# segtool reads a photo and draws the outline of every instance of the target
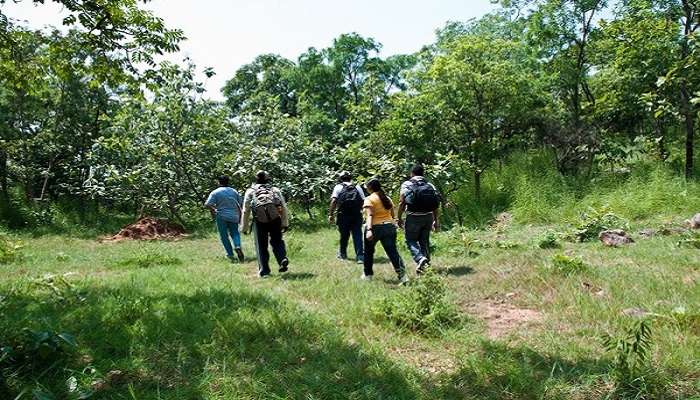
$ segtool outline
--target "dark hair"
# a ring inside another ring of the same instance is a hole
[[[424,176],[425,171],[423,166],[420,164],[415,164],[412,169],[411,172],[414,176]]]
[[[268,173],[265,171],[258,171],[255,178],[257,184],[266,184],[270,182],[270,178]]]
[[[229,186],[230,182],[230,178],[229,177],[225,175],[222,175],[218,177],[218,182],[220,186],[225,187]]]
[[[339,178],[340,182],[350,182],[352,179],[352,175],[351,173],[347,171],[344,171],[340,173]]]
[[[385,209],[389,210],[393,208],[393,203],[385,193],[380,182],[378,178],[373,178],[368,181],[366,185],[368,189],[369,189],[373,192],[377,193]]]

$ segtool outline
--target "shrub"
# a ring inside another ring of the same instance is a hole
[[[552,269],[557,272],[566,275],[568,275],[585,272],[589,270],[589,266],[581,259],[577,257],[570,257],[566,255],[562,254],[558,254],[552,257]]]
[[[609,211],[607,207],[597,209],[591,208],[586,212],[581,215],[581,218],[575,229],[573,234],[577,241],[583,242],[597,239],[600,232],[612,229],[628,229],[628,224],[625,220]]]
[[[651,340],[652,334],[648,320],[641,320],[636,322],[626,330],[624,334],[619,337],[614,337],[607,335],[603,337],[604,348],[614,357],[610,367],[610,374],[615,384],[616,391],[624,397],[641,398],[650,391],[648,376],[648,356],[652,344]]]
[[[687,232],[677,243],[677,247],[696,249],[700,249],[700,233],[695,233]]]
[[[454,304],[449,301],[447,288],[443,280],[433,272],[429,271],[422,277],[410,283],[408,287],[386,297],[379,305],[377,314],[383,318],[392,322],[400,327],[411,331],[428,334],[438,334],[444,330],[454,326],[459,323],[459,314]]]
[[[560,234],[552,231],[548,231],[539,239],[538,244],[539,249],[557,249],[562,247],[560,241],[559,243]]]
[[[7,234],[0,233],[0,264],[6,264],[11,263],[17,261],[20,257],[20,251],[22,247],[21,242],[11,239]]]

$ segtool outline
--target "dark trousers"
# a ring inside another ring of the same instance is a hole
[[[433,217],[432,213],[427,215],[407,215],[405,223],[405,237],[408,248],[412,256],[417,265],[423,258],[430,260],[430,235],[433,223]]]
[[[254,222],[253,229],[255,236],[256,251],[260,275],[266,275],[270,274],[269,260],[270,256],[268,248],[268,244],[272,247],[274,255],[279,266],[286,257],[286,249],[282,233],[281,219],[277,219],[268,223]]]
[[[347,258],[347,250],[350,236],[352,236],[356,259],[360,259],[364,256],[362,226],[363,224],[362,215],[358,213],[355,215],[348,215],[338,214],[337,219],[337,224],[340,235],[339,255],[344,258]]]
[[[373,276],[373,267],[376,244],[380,241],[395,270],[400,279],[405,273],[405,268],[402,260],[398,252],[396,241],[397,239],[397,228],[392,224],[382,224],[372,226],[373,240],[367,240],[365,235],[364,245],[365,249],[364,262],[364,274],[367,276]]]

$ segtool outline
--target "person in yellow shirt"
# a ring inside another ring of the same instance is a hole
[[[398,252],[396,243],[397,237],[397,228],[394,217],[394,207],[392,202],[382,189],[381,182],[376,178],[372,178],[367,182],[366,186],[370,194],[365,200],[363,208],[366,214],[366,220],[364,246],[365,250],[364,263],[364,272],[362,278],[366,280],[371,280],[373,275],[373,266],[376,244],[380,242],[390,260],[392,265],[398,276],[399,284],[405,284],[408,280],[405,271],[405,266]]]

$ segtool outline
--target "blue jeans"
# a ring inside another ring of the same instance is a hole
[[[362,228],[363,222],[361,214],[353,215],[348,215],[338,214],[337,220],[337,224],[340,235],[340,242],[339,255],[343,258],[347,258],[347,249],[350,236],[352,235],[353,244],[357,261],[361,260],[364,254],[363,243],[363,237]]]
[[[221,241],[226,252],[228,257],[233,257],[233,249],[231,243],[229,239],[229,234],[233,241],[235,248],[241,248],[241,240],[238,226],[237,222],[226,221],[220,218],[216,218],[216,223],[219,233]]]
[[[405,237],[408,248],[416,264],[419,264],[423,258],[430,260],[430,235],[433,223],[433,217],[432,213],[427,215],[408,215],[405,222]]]

